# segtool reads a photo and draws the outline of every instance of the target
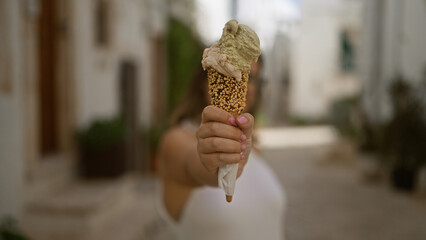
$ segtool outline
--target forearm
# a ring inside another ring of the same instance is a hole
[[[189,178],[192,178],[194,182],[195,183],[200,186],[201,185],[207,185],[217,187],[218,185],[217,175],[209,172],[206,169],[202,164],[200,160],[197,152],[196,149],[191,149],[193,150],[189,153],[187,158],[185,158],[185,162],[184,165],[185,171]]]
[[[217,175],[208,172],[202,164],[199,158],[197,150],[197,140],[191,135],[189,135],[179,129],[175,129],[168,132],[162,140],[159,149],[159,174],[163,178],[181,185],[191,187],[197,187],[205,185],[217,186]]]

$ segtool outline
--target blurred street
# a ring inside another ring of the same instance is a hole
[[[402,239],[419,240],[426,240],[426,229],[423,225],[426,221],[426,197],[417,197],[404,193],[396,192],[384,183],[371,184],[362,179],[362,158],[352,162],[341,162],[340,158],[324,162],[319,159],[324,153],[322,149],[308,148],[300,148],[298,149],[279,149],[265,151],[265,156],[271,166],[276,172],[285,189],[288,199],[288,205],[285,223],[286,240],[303,240],[307,239],[324,240],[338,240],[342,239],[349,240],[398,240]]]

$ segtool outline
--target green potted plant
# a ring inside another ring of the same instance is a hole
[[[27,240],[30,239],[26,237],[18,228],[16,220],[10,217],[5,217],[1,220],[0,225],[0,239],[5,240]]]
[[[425,108],[421,93],[417,96],[414,89],[405,81],[401,78],[397,78],[391,86],[390,91],[394,114],[391,120],[385,125],[382,143],[382,158],[386,164],[390,165],[390,175],[392,184],[397,188],[411,191],[414,190],[418,173],[422,166],[426,165],[426,150],[425,146],[426,140],[426,129]]]
[[[78,172],[80,176],[87,178],[102,178],[117,177],[121,175],[126,171],[125,150],[125,127],[122,120],[117,117],[106,119],[99,119],[94,121],[86,127],[82,128],[77,131],[78,159]]]
[[[335,126],[342,136],[351,140],[357,143],[361,140],[359,140],[361,133],[361,123],[359,101],[359,97],[357,94],[356,96],[344,97],[345,98],[336,99],[332,104],[330,109],[329,120],[332,125]]]

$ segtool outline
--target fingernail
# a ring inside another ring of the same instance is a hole
[[[234,117],[230,117],[229,120],[229,121],[232,125],[236,125],[236,119]]]
[[[246,146],[244,144],[241,146],[241,150],[244,151],[246,150]]]
[[[244,160],[245,157],[244,154],[241,153],[240,156],[241,160]]]
[[[244,142],[248,139],[247,138],[245,134],[242,134],[241,137],[241,141]]]
[[[240,124],[244,124],[248,122],[247,118],[243,116],[239,116],[237,119]]]

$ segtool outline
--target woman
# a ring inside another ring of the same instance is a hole
[[[212,239],[216,240],[261,239],[276,240],[283,239],[283,228],[284,194],[280,185],[272,172],[252,147],[254,119],[250,113],[246,112],[235,118],[225,111],[209,104],[208,88],[206,74],[200,67],[185,98],[177,108],[172,119],[173,127],[165,133],[160,143],[158,167],[161,183],[158,205],[160,213],[170,226],[178,239],[189,240]],[[218,188],[217,175],[219,166],[231,163],[239,163],[238,178],[232,203],[226,203],[224,192]],[[248,87],[247,100],[247,109],[252,110],[256,102],[256,96],[259,92],[258,83],[261,61],[252,64]]]

